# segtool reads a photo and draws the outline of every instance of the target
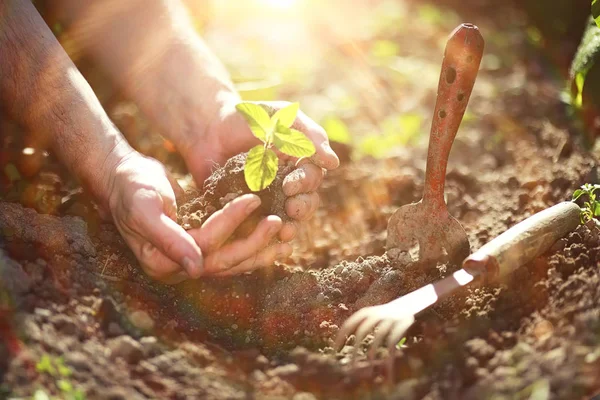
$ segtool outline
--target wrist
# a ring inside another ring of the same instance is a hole
[[[82,179],[82,184],[95,199],[99,207],[105,210],[110,210],[111,199],[113,195],[116,178],[116,173],[120,165],[132,157],[141,156],[137,151],[132,148],[115,128],[117,136],[110,135],[112,144],[103,151],[99,151],[94,158],[90,160],[89,164],[83,167],[85,179]]]
[[[161,134],[173,142],[182,153],[200,138],[207,139],[212,126],[218,125],[227,120],[235,110],[235,105],[241,100],[231,81],[227,72],[220,62],[206,47],[199,37],[184,38],[179,36],[172,39],[164,54],[146,69],[144,84],[127,89],[131,97],[139,106],[145,115],[154,122]],[[132,77],[128,82],[137,82]]]

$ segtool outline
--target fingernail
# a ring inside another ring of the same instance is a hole
[[[251,213],[253,211],[259,206],[261,202],[259,198],[258,197],[254,197],[252,201],[247,205],[246,209],[247,213]]]
[[[185,270],[190,277],[191,278],[196,278],[200,277],[203,271],[203,261],[201,258],[196,262],[194,262],[191,258],[187,257],[183,257],[183,266]]]

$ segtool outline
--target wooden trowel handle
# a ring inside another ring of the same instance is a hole
[[[423,201],[427,203],[434,203],[434,209],[445,204],[443,199],[446,170],[448,158],[451,148],[464,114],[476,79],[484,48],[484,40],[477,27],[471,24],[462,24],[451,33],[446,45],[439,82],[436,102],[430,134],[427,162],[425,190]]]
[[[546,251],[558,240],[576,228],[580,222],[580,207],[572,202],[563,202],[537,213],[512,227],[483,246],[464,260],[463,269],[474,275],[481,275],[489,282],[511,273],[519,267],[531,261]]]

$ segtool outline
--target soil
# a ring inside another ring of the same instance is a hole
[[[388,217],[400,206],[419,200],[423,190],[426,141],[382,159],[347,160],[336,170],[328,172],[319,193],[322,203],[315,217],[301,227],[292,256],[284,262],[246,275],[224,279],[203,279],[168,287],[148,280],[112,224],[102,222],[68,175],[50,159],[36,178],[27,180],[36,201],[23,202],[23,188],[7,185],[0,206],[0,374],[3,382],[0,397],[28,398],[38,389],[61,396],[56,377],[35,368],[44,355],[62,357],[71,372],[68,380],[89,399],[373,399],[522,399],[530,398],[575,399],[593,397],[600,389],[600,231],[594,223],[583,224],[540,257],[493,286],[468,287],[418,317],[403,347],[390,356],[383,348],[371,364],[364,355],[372,336],[357,344],[352,336],[339,353],[331,347],[341,324],[357,309],[389,301],[458,269],[451,263],[424,263],[408,258],[391,260],[384,250]],[[481,71],[469,107],[475,118],[462,126],[451,153],[446,190],[449,211],[466,228],[472,251],[531,214],[564,200],[583,183],[600,183],[597,152],[582,147],[582,138],[560,99],[562,81],[550,77],[523,37],[509,41],[492,41],[485,51],[498,57],[511,52],[511,64]],[[241,154],[216,171],[201,191],[188,191],[178,214],[183,227],[196,227],[227,202],[246,191],[240,167]],[[277,181],[260,196],[270,199],[259,214],[282,211],[281,182],[288,169],[282,169]],[[419,88],[424,107],[432,110],[435,88]],[[439,68],[439,56],[422,52],[423,61]],[[171,153],[163,159],[176,173],[181,163]],[[484,37],[501,28],[483,19]],[[51,208],[42,199],[68,199]],[[350,358],[355,345],[358,349],[356,363]],[[403,41],[420,41],[416,33]],[[516,17],[512,23],[526,23]]]
[[[218,167],[204,183],[202,190],[190,189],[178,200],[180,205],[178,211],[178,223],[186,229],[197,228],[201,227],[208,217],[232,200],[244,194],[253,193],[245,183],[244,168],[247,152],[235,156],[228,160],[222,167]],[[255,222],[268,215],[276,215],[285,220],[290,220],[285,211],[285,196],[281,188],[284,179],[293,169],[293,165],[284,165],[280,167],[272,184],[263,190],[255,193],[261,198],[261,204],[257,210],[253,212],[249,219]],[[252,225],[247,228],[252,229]]]

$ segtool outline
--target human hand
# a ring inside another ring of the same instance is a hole
[[[291,254],[291,245],[284,243],[267,246],[282,228],[280,217],[270,216],[262,220],[247,238],[226,242],[238,227],[261,203],[257,195],[247,195],[237,198],[215,213],[198,229],[186,231],[175,222],[177,208],[175,192],[181,190],[159,162],[134,152],[118,163],[112,174],[109,198],[109,209],[117,228],[149,277],[172,285],[190,278],[194,279],[204,276],[230,276],[270,265],[277,259],[286,258]]]

